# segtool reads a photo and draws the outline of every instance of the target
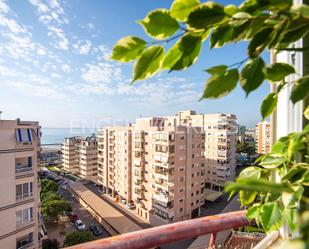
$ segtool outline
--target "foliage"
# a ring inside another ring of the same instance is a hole
[[[60,244],[59,243],[57,240],[58,239],[46,239],[42,240],[42,249],[58,249]]]
[[[45,193],[50,191],[54,192],[57,192],[59,188],[59,187],[54,181],[46,179],[43,179],[40,181],[41,185],[41,193]]]
[[[64,246],[70,246],[78,244],[87,242],[96,239],[94,235],[91,232],[87,231],[82,231],[80,232],[76,231],[69,234],[65,237]]]
[[[42,214],[45,220],[50,221],[56,222],[58,221],[60,216],[64,214],[64,212],[67,212],[72,211],[72,207],[71,204],[64,200],[55,199],[53,200],[49,200],[45,202],[42,203],[42,210],[41,208]]]
[[[218,3],[209,1],[202,3],[197,0],[175,0],[169,9],[158,9],[150,12],[140,23],[149,37],[156,40],[147,42],[139,38],[139,43],[133,51],[138,51],[127,56],[126,51],[130,50],[131,43],[118,42],[114,47],[112,58],[122,61],[124,56],[135,62],[133,73],[133,82],[150,77],[163,70],[183,70],[195,63],[201,51],[202,44],[209,41],[211,48],[218,48],[230,43],[245,41],[248,45],[247,50],[248,57],[232,65],[220,65],[204,70],[211,75],[207,81],[201,99],[219,98],[228,94],[234,90],[239,82],[246,96],[260,87],[263,82],[267,81],[275,90],[265,98],[261,106],[261,113],[262,119],[266,119],[276,108],[279,93],[286,87],[293,86],[290,98],[293,104],[306,99],[309,95],[309,75],[300,76],[293,66],[285,63],[275,63],[268,65],[263,61],[261,54],[267,50],[272,50],[274,54],[283,51],[293,51],[300,54],[309,47],[295,47],[293,43],[306,35],[309,30],[309,7],[305,5],[293,6],[293,0],[245,0],[239,6],[231,5],[224,6]],[[287,223],[294,238],[298,237],[305,241],[309,241],[309,224],[308,213],[309,193],[308,189],[309,179],[309,159],[308,155],[309,125],[301,132],[293,133],[278,140],[270,153],[258,159],[255,166],[245,169],[235,183],[228,184],[226,191],[234,192],[239,191],[241,202],[248,207],[247,215],[249,219],[255,218],[257,223],[266,231],[277,230],[283,223]],[[176,41],[166,53],[164,45]],[[304,116],[308,118],[309,114],[308,106],[304,106]],[[294,75],[297,80],[293,81],[290,75]],[[134,36],[126,39],[136,39]],[[296,229],[300,233],[293,233]]]
[[[254,142],[244,141],[243,142],[239,142],[237,145],[237,152],[240,153],[245,153],[249,156],[257,155],[256,154],[255,144]]]
[[[61,200],[61,198],[58,193],[50,191],[46,192],[42,192],[41,195],[41,199],[42,203],[47,202],[51,200]]]

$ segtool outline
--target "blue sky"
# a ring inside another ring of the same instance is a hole
[[[115,122],[129,122],[140,116],[154,116],[175,114],[178,110],[191,109],[206,113],[235,113],[238,117],[238,122],[251,127],[260,120],[259,105],[269,90],[266,83],[246,99],[244,93],[239,87],[227,97],[217,100],[209,100],[198,102],[208,75],[201,70],[217,64],[232,64],[246,57],[246,44],[233,44],[221,49],[210,50],[208,42],[204,44],[203,50],[197,63],[187,70],[169,73],[163,72],[151,79],[128,86],[132,76],[132,64],[122,64],[109,60],[111,50],[116,41],[126,35],[140,36],[148,40],[143,30],[136,21],[141,19],[151,10],[157,8],[169,8],[173,1],[161,0],[68,0],[64,1],[56,0],[0,0],[0,80],[1,84],[0,97],[0,109],[3,113],[2,118],[9,119],[21,118],[27,120],[38,120],[43,127],[98,126]],[[225,4],[237,3],[241,1],[219,1]],[[264,59],[269,61],[267,54]]]

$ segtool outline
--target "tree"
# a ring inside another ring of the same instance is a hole
[[[60,244],[59,243],[57,240],[58,239],[44,239],[42,242],[42,249],[58,249]]]
[[[132,83],[148,78],[163,70],[173,71],[186,69],[195,63],[199,56],[203,44],[209,42],[211,48],[219,48],[229,43],[247,42],[247,57],[231,65],[218,65],[205,70],[210,76],[207,80],[205,87],[200,99],[216,99],[227,95],[234,90],[239,82],[247,97],[265,81],[272,85],[275,90],[266,96],[261,105],[260,110],[262,119],[267,118],[276,109],[279,93],[289,85],[293,86],[290,99],[293,104],[303,100],[304,108],[304,116],[309,119],[308,99],[309,95],[309,75],[299,75],[298,79],[292,82],[287,82],[286,77],[296,73],[294,67],[285,63],[275,63],[267,65],[260,55],[265,51],[272,50],[274,54],[283,51],[292,51],[299,54],[309,49],[309,47],[296,47],[292,44],[309,33],[309,7],[305,5],[293,6],[293,0],[246,0],[239,6],[230,4],[226,6],[210,1],[201,4],[198,0],[174,0],[170,9],[158,9],[150,12],[144,19],[139,22],[149,37],[155,39],[147,42],[138,37],[128,36],[119,40],[113,49],[112,58],[122,62],[129,62],[134,61],[133,78]],[[298,239],[300,244],[304,245],[304,241],[309,241],[309,220],[305,214],[308,210],[309,186],[309,125],[300,132],[291,134],[278,140],[273,146],[270,153],[258,159],[254,165],[243,170],[237,180],[226,187],[226,191],[233,193],[239,192],[241,203],[247,206],[247,219],[255,218],[257,224],[266,231],[276,230],[284,223],[288,225],[291,237]],[[164,45],[175,41],[174,45],[165,53]],[[276,183],[274,173],[280,177],[281,181]]]
[[[47,179],[43,179],[42,181],[41,179],[41,193],[50,192],[48,191],[57,192],[59,188],[59,187],[55,182]]]
[[[64,246],[70,246],[78,244],[83,243],[94,240],[96,239],[94,235],[90,232],[89,231],[85,231],[77,232],[77,231],[69,234],[65,237]]]
[[[256,155],[255,143],[254,142],[242,141],[237,144],[237,152],[240,153],[245,153],[249,156],[253,156]]]
[[[64,212],[67,212],[72,211],[72,207],[71,204],[64,200],[48,200],[50,201],[43,202],[42,205],[42,209],[41,209],[43,217],[45,220],[53,222],[58,222],[60,216],[64,214]]]
[[[41,199],[42,203],[47,202],[51,200],[61,200],[61,198],[58,193],[50,191],[46,192],[42,192],[41,195]]]

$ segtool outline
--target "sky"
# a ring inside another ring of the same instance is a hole
[[[0,0],[0,110],[4,119],[38,120],[43,127],[98,127],[108,124],[133,122],[137,117],[172,115],[181,110],[195,110],[200,113],[235,113],[238,118],[238,123],[252,128],[260,119],[259,107],[262,100],[269,91],[269,86],[265,83],[255,92],[250,94],[248,98],[240,87],[228,96],[218,100],[207,100],[199,101],[206,81],[209,75],[202,70],[221,63],[229,65],[246,58],[246,43],[232,44],[223,48],[210,50],[208,40],[204,43],[202,52],[197,62],[186,71],[162,72],[153,78],[130,85],[133,63],[123,64],[110,59],[113,45],[123,36],[132,35],[141,37],[147,41],[152,41],[146,35],[137,21],[143,19],[148,12],[157,8],[170,8],[171,0],[63,0]],[[241,1],[219,1],[224,4],[236,4]],[[268,62],[268,55],[264,55],[264,59]]]

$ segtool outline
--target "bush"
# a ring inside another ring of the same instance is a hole
[[[96,239],[94,235],[90,232],[86,231],[80,232],[75,231],[77,232],[73,232],[67,235],[64,242],[64,246],[70,246],[78,244],[83,243],[94,240]]]
[[[58,249],[60,244],[59,243],[57,240],[58,239],[46,239],[42,241],[42,249]]]

